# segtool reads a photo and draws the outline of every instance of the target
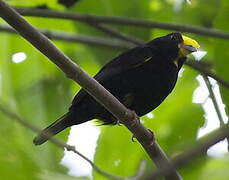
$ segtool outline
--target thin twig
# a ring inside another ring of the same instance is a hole
[[[81,153],[80,152],[76,150],[75,146],[71,146],[53,137],[52,137],[48,140],[57,146],[61,148],[68,150],[66,151],[71,151],[77,154],[78,155],[90,164],[95,171],[105,177],[115,180],[139,180],[139,178],[143,176],[144,171],[146,167],[146,162],[144,161],[141,162],[138,170],[135,176],[128,178],[124,178],[116,176],[113,175],[102,170],[95,164],[89,159]],[[28,121],[25,120],[20,117],[15,113],[11,111],[10,112],[8,107],[7,109],[6,106],[1,103],[0,104],[0,110],[4,115],[8,117],[12,120],[15,120],[20,124],[25,127],[34,132],[39,133],[41,132],[41,129],[38,128],[32,124]]]
[[[211,29],[197,26],[190,25],[176,24],[147,20],[132,18],[123,17],[109,16],[101,16],[88,14],[70,13],[69,13],[58,11],[42,9],[22,8],[17,8],[17,10],[21,15],[28,16],[43,17],[47,17],[65,19],[74,20],[84,22],[93,23],[112,24],[128,26],[135,26],[145,28],[155,28],[184,32],[193,33],[206,36],[225,39],[229,39],[229,33],[219,30],[215,29]]]
[[[97,81],[91,77],[81,69],[58,49],[46,37],[33,27],[24,19],[12,8],[4,2],[5,1],[0,0],[0,14],[3,19],[15,29],[17,30],[17,32],[45,55],[54,63],[70,78],[76,82],[81,86],[93,97],[110,112],[131,131],[136,138],[141,144],[152,160],[154,161],[158,168],[162,165],[170,164],[169,160],[156,142],[152,133],[140,123],[136,117],[136,114],[128,109],[122,104],[109,92],[101,85]],[[166,177],[167,180],[179,180],[181,179],[177,171],[175,169],[168,175]]]
[[[73,42],[82,43],[95,46],[101,46],[105,48],[113,48],[121,50],[129,49],[127,48],[133,47],[132,45],[115,39],[114,40],[110,39],[100,38],[93,36],[80,35],[76,35],[58,32],[54,31],[46,30],[38,30],[42,33],[47,37],[50,39],[56,40],[60,40],[69,42]],[[6,26],[0,25],[0,31],[9,33],[13,33],[13,34],[17,33],[15,30],[10,27]]]
[[[139,168],[135,176],[128,178],[123,179],[125,180],[141,180],[141,179],[143,176],[146,166],[146,161],[144,160],[142,161],[141,162]]]
[[[212,101],[214,107],[220,123],[221,128],[222,126],[226,126],[225,125],[222,114],[220,110],[219,105],[216,99],[215,93],[214,93],[212,85],[208,77],[204,75],[203,76],[204,80],[209,92],[210,97]],[[228,145],[227,147],[229,151],[229,135],[227,138],[227,145]]]
[[[172,166],[166,166],[159,169],[149,175],[145,180],[155,180],[168,173],[174,168],[178,168],[183,167],[198,157],[199,157],[204,153],[206,153],[209,148],[215,144],[225,139],[225,138],[229,136],[229,126],[227,125],[225,125],[215,130],[201,138],[194,144],[192,148],[190,148],[182,153],[171,160],[172,164]]]
[[[104,25],[98,23],[94,21],[80,21],[83,23],[91,26],[103,32],[123,40],[125,40],[132,43],[136,45],[139,45],[144,44],[144,41],[136,38],[131,37],[125,34],[111,28]],[[54,16],[51,15],[56,13],[58,15],[54,17],[56,18],[66,19],[68,16],[68,14],[57,12],[59,11],[49,11],[48,9],[47,13],[45,9],[44,13],[48,16],[41,16],[44,17],[52,17]],[[40,9],[29,8],[16,8],[16,10],[24,15],[26,15],[28,12],[30,16],[30,14],[33,10],[40,12]],[[77,20],[75,19],[70,19],[73,20]],[[40,13],[38,16],[40,17]],[[32,15],[34,13],[33,11]],[[30,10],[32,9],[32,11]],[[43,14],[42,12],[41,14]],[[50,15],[52,16],[49,16]],[[61,16],[58,16],[59,15]]]
[[[48,140],[59,147],[75,153],[78,155],[90,164],[95,171],[104,176],[114,180],[124,180],[127,178],[123,178],[112,175],[102,170],[89,159],[78,151],[76,149],[74,146],[71,146],[65,143],[64,143],[53,137],[52,137]],[[0,106],[0,111],[11,119],[16,121],[25,127],[37,133],[40,133],[41,131],[42,130],[38,128],[32,124],[25,120],[21,118],[16,114],[11,111],[10,112],[8,108],[4,108],[7,107],[1,103]]]
[[[122,34],[119,32],[117,32],[113,29],[103,26],[99,24],[90,24],[95,27],[96,27],[100,30],[113,36],[118,38],[122,40],[127,40],[125,41],[133,43],[137,45],[141,45],[145,43],[145,41],[133,38],[133,37],[125,35],[126,34]],[[229,88],[229,82],[226,81],[220,78],[213,73],[208,70],[210,69],[207,69],[199,62],[191,60],[185,62],[186,65],[194,69],[199,71],[207,76],[211,77],[216,80],[222,85],[228,88]]]
[[[202,74],[203,74],[210,77],[214,79],[220,84],[226,88],[229,88],[229,82],[221,78],[214,73],[205,68],[200,64],[196,61],[191,60],[187,60],[185,64],[196,70]]]
[[[118,31],[104,25],[103,25],[96,23],[86,23],[89,25],[97,29],[114,37],[118,38],[122,40],[127,40],[125,41],[130,42],[136,45],[141,45],[145,43],[144,41],[136,38],[134,38]]]
[[[223,120],[222,114],[221,114],[219,106],[214,93],[212,87],[211,83],[208,77],[204,75],[203,76],[204,80],[209,92],[209,94],[212,100],[214,108],[215,108],[220,124],[220,126],[226,125],[225,124]]]

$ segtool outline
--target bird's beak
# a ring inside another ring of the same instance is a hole
[[[193,52],[196,52],[200,46],[197,42],[197,41],[194,40],[186,36],[184,36],[182,35],[183,42],[178,45],[178,46],[180,50],[181,55],[184,56],[185,56]]]

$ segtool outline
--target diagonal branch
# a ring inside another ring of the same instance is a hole
[[[76,150],[75,146],[71,146],[53,137],[52,137],[48,140],[52,143],[59,147],[68,150],[66,151],[71,151],[78,155],[90,164],[95,171],[105,177],[115,180],[139,180],[143,175],[144,171],[146,167],[146,162],[144,161],[141,162],[138,170],[135,176],[128,178],[124,178],[112,175],[102,170],[95,164],[89,159],[78,151]],[[5,108],[6,106],[1,103],[0,104],[0,110],[1,112],[12,120],[15,120],[23,126],[37,133],[40,133],[41,131],[42,130],[38,128],[29,122],[21,118],[15,113],[11,111],[9,111],[9,108]]]
[[[58,11],[42,9],[22,8],[17,8],[17,10],[21,15],[25,16],[46,17],[64,19],[79,21],[89,23],[111,24],[121,25],[128,26],[135,26],[145,28],[155,28],[184,32],[192,33],[206,36],[225,39],[229,39],[229,33],[216,29],[212,29],[196,26],[190,25],[176,24],[146,20],[134,18],[121,17],[113,16],[101,16],[88,14],[70,13],[69,13]]]
[[[87,24],[101,31],[110,35],[119,39],[124,40],[128,42],[130,42],[136,45],[141,45],[145,43],[144,41],[136,38],[131,37],[125,34],[111,28],[97,23],[89,23]]]
[[[206,75],[203,75],[204,80],[209,92],[209,95],[211,99],[217,115],[218,117],[218,119],[220,123],[220,127],[225,126],[225,125],[222,114],[220,110],[219,105],[216,98],[215,93],[214,93],[212,85],[209,79]],[[228,149],[229,151],[229,135],[227,138]]]
[[[61,69],[67,76],[76,82],[80,85],[93,97],[102,105],[109,111],[121,122],[131,131],[136,138],[141,144],[152,160],[153,160],[159,169],[163,165],[170,164],[170,163],[164,153],[154,139],[153,134],[140,123],[138,121],[135,114],[119,102],[115,97],[99,84],[96,80],[92,78],[86,73],[81,69],[58,49],[42,34],[34,28],[28,23],[13,9],[4,2],[5,1],[0,0],[0,16],[9,24],[23,37],[39,50]],[[174,170],[168,175],[166,177],[167,180],[179,180],[181,179],[178,173]]]
[[[187,60],[185,64],[190,67],[196,70],[202,74],[203,74],[210,77],[214,79],[220,84],[226,88],[229,88],[229,82],[221,78],[214,73],[203,67],[199,62],[191,60]]]
[[[145,162],[143,161],[140,165],[138,172],[135,174],[137,175],[130,178],[122,178],[108,173],[102,170],[89,159],[78,151],[77,151],[75,147],[62,142],[57,139],[53,137],[52,137],[48,140],[57,146],[61,148],[68,150],[66,151],[71,151],[78,155],[90,164],[95,171],[103,176],[113,180],[137,180],[139,176],[140,177],[141,177],[145,168]],[[6,106],[1,103],[0,104],[0,110],[4,115],[8,116],[11,120],[15,120],[23,126],[37,133],[40,133],[41,131],[42,130],[38,128],[29,122],[21,118],[16,114],[8,109]]]
[[[219,119],[220,125],[221,126],[225,125],[225,123],[224,123],[222,115],[217,101],[214,93],[212,87],[211,83],[208,77],[204,75],[203,76],[204,80],[208,89],[211,100],[212,98],[213,105],[216,111],[217,115]]]
[[[193,145],[193,147],[187,150],[181,154],[177,156],[171,160],[173,166],[167,166],[160,168],[162,169],[157,170],[149,175],[146,179],[147,180],[155,180],[165,175],[170,172],[174,168],[178,168],[183,167],[188,164],[188,163],[201,156],[201,154],[206,153],[206,152],[210,147],[219,142],[223,140],[227,137],[229,136],[229,125],[227,124],[215,130],[201,138]]]

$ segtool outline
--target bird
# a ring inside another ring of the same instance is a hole
[[[178,32],[174,32],[164,36],[156,38],[142,45],[130,49],[116,57],[102,67],[100,71],[93,78],[98,82],[128,108],[136,113],[136,115],[140,117],[150,112],[159,106],[174,88],[177,81],[179,71],[186,60],[186,56],[191,53],[198,51],[200,47],[197,41],[181,34]],[[118,120],[107,110],[101,105],[90,95],[82,88],[74,97],[71,105],[68,110],[68,112],[42,131],[34,138],[33,143],[36,145],[40,145],[47,141],[51,137],[69,127],[95,119],[102,121],[104,125],[114,125],[118,123]]]

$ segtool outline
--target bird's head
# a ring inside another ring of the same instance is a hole
[[[181,57],[187,56],[189,54],[193,52],[196,52],[200,46],[195,40],[181,34],[182,33],[174,32],[176,33],[172,33],[165,36],[164,37],[165,40],[168,45],[166,48],[169,48],[169,46],[178,48],[178,55]],[[162,38],[163,40],[163,37]]]
[[[189,54],[197,51],[200,46],[195,40],[181,34],[182,33],[174,32],[176,33],[171,33],[165,36],[157,38],[150,42],[149,43],[150,46],[152,47],[156,47],[155,49],[158,55],[158,56],[162,57],[159,59],[163,59],[166,61],[172,61],[176,63],[174,64],[179,64],[179,67],[181,67],[185,60],[185,57]]]

